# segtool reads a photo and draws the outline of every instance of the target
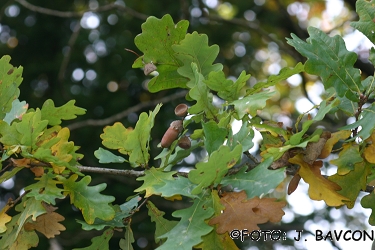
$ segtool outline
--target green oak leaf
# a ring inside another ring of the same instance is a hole
[[[354,68],[353,66],[357,59],[357,54],[353,52],[349,52],[346,48],[343,38],[337,35],[333,37],[330,37],[322,31],[311,26],[307,28],[310,35],[306,42],[303,41],[294,34],[292,34],[292,39],[287,38],[287,42],[296,49],[299,53],[308,58],[305,64],[305,71],[308,73],[320,76],[326,89],[334,87],[339,97],[345,96],[353,102],[359,101],[358,96],[363,91],[363,87],[361,83],[361,78],[359,69]]]
[[[111,152],[100,147],[99,148],[99,149],[94,152],[95,157],[98,159],[99,159],[99,163],[122,163],[126,161],[123,157],[119,156],[116,155]]]
[[[204,83],[212,90],[216,91],[218,96],[224,100],[231,102],[232,101],[236,100],[240,97],[242,88],[246,85],[246,81],[250,78],[250,75],[247,75],[243,70],[237,80],[234,83],[231,79],[226,79],[225,75],[223,71],[211,71],[208,76],[206,81],[204,79]]]
[[[189,92],[189,97],[197,101],[194,105],[189,108],[189,114],[198,114],[203,112],[207,118],[214,118],[217,112],[216,108],[212,105],[212,94],[209,93],[207,85],[203,81],[204,78],[202,74],[198,72],[198,67],[195,63],[191,63],[191,68],[194,75],[188,85],[191,89]]]
[[[17,220],[18,228],[15,234],[15,237],[18,237],[19,234],[24,225],[30,218],[31,216],[32,221],[36,221],[37,217],[40,215],[47,213],[47,212],[41,201],[39,201],[32,197],[31,198],[27,197],[23,197],[21,203],[16,206],[16,211],[21,212],[20,215],[19,219]]]
[[[227,134],[228,133],[226,128],[223,128],[219,127],[217,123],[211,120],[212,121],[210,121],[206,123],[202,123],[202,125],[204,133],[204,138],[205,147],[209,155],[215,151],[221,146],[222,146],[226,138]]]
[[[20,102],[19,99],[15,99],[12,103],[12,107],[10,111],[7,113],[6,114],[3,120],[10,125],[13,120],[17,119],[21,120],[23,115],[25,114],[28,108],[28,104],[24,101]]]
[[[14,175],[25,167],[16,167],[11,170],[12,171],[7,171],[3,172],[3,173],[0,177],[0,183],[5,182],[5,181],[10,179],[14,176],[16,176]]]
[[[1,81],[0,88],[0,107],[2,107],[0,110],[0,119],[3,119],[8,112],[12,109],[12,104],[13,100],[17,99],[20,93],[19,86],[23,80],[22,75],[23,69],[20,65],[18,68],[14,67],[9,63],[11,58],[7,55],[1,57],[0,62],[0,77]]]
[[[83,248],[75,248],[72,250],[109,250],[109,241],[112,237],[114,232],[114,229],[110,228],[110,229],[105,230],[102,235],[98,236],[95,237],[91,239],[92,244],[90,246]]]
[[[224,234],[220,234],[216,233],[216,231],[217,225],[214,225],[215,230],[213,230],[209,233],[208,234],[203,236],[202,239],[203,240],[199,245],[195,246],[196,248],[208,250],[225,250],[229,249],[234,250],[239,249],[226,231]],[[219,216],[225,208],[220,202],[220,198],[216,189],[211,192],[212,202],[212,206],[214,210],[214,216]]]
[[[37,234],[34,230],[32,231],[27,231],[22,227],[20,227],[17,223],[20,217],[20,214],[16,214],[10,222],[6,223],[6,231],[1,235],[0,244],[0,249],[5,250],[26,250],[32,247],[37,247],[39,242],[39,238]],[[16,233],[18,229],[21,229],[17,235]]]
[[[328,180],[334,182],[340,186],[342,189],[336,192],[342,195],[342,196],[347,197],[350,201],[343,201],[349,209],[353,208],[356,200],[361,190],[366,190],[367,178],[371,173],[371,165],[364,163],[366,162],[356,163],[353,170],[346,174],[342,175],[338,173],[334,175],[328,177]],[[347,184],[350,183],[350,185]]]
[[[4,145],[10,147],[14,147],[18,145],[21,145],[21,141],[23,137],[23,134],[18,131],[15,125],[15,123],[11,125],[10,125],[4,121],[0,120],[0,133],[1,137],[0,138],[0,142]]]
[[[168,232],[177,225],[178,221],[172,221],[168,220],[163,217],[165,213],[164,212],[159,210],[151,201],[147,201],[146,206],[148,209],[148,214],[150,217],[152,222],[155,222],[156,227],[155,232],[155,242],[158,243],[160,242],[160,236],[163,235]]]
[[[56,185],[63,184],[61,183],[63,182],[54,180],[55,176],[55,175],[51,173],[47,173],[40,177],[35,179],[39,181],[37,182],[28,186],[24,188],[25,191],[29,191],[26,195],[26,197],[33,197],[37,200],[39,201],[43,201],[49,204],[55,205],[56,203],[55,199],[62,199],[66,197],[62,193],[64,190],[56,186]]]
[[[291,76],[300,73],[304,71],[304,66],[300,61],[294,68],[286,67],[282,68],[279,73],[278,75],[272,75],[268,77],[267,82],[260,82],[255,84],[252,88],[247,91],[248,94],[258,92],[263,88],[267,88],[271,86],[273,86],[280,82],[285,80]]]
[[[108,203],[114,202],[115,198],[112,196],[107,196],[99,193],[106,188],[107,184],[103,183],[95,186],[87,186],[91,181],[91,177],[87,176],[83,177],[80,181],[76,182],[78,175],[74,174],[68,179],[60,178],[63,183],[64,189],[66,193],[70,195],[70,199],[71,203],[82,211],[83,216],[85,220],[88,224],[94,224],[95,218],[99,218],[103,220],[111,220],[115,217],[115,212],[112,207]]]
[[[186,84],[188,81],[188,79],[178,74],[177,70],[177,66],[164,65],[160,65],[158,68],[158,75],[152,78],[147,84],[148,92],[149,90],[152,94],[153,93],[163,90],[175,88],[186,88]]]
[[[374,24],[375,11],[374,4],[375,6],[375,1],[373,0],[367,1],[369,0],[359,0],[357,1],[356,2],[356,11],[359,17],[359,21],[353,22],[352,21],[350,25],[361,32],[368,37],[369,40],[374,43],[375,41],[375,22]]]
[[[238,115],[238,119],[242,119],[245,115],[250,114],[252,117],[256,115],[258,110],[262,110],[266,105],[266,101],[272,97],[275,93],[276,92],[261,92],[259,93],[255,93],[238,100],[232,101],[234,102],[229,103],[229,105],[234,105],[234,108]]]
[[[243,121],[242,125],[239,131],[234,135],[232,135],[232,133],[229,134],[227,144],[230,148],[232,151],[236,145],[242,145],[242,148],[243,152],[247,151],[253,147],[254,145],[253,141],[254,135],[254,131],[247,121]]]
[[[172,46],[172,49],[176,52],[175,56],[184,64],[177,70],[179,74],[190,79],[195,79],[195,73],[191,67],[192,63],[197,64],[197,71],[205,77],[212,71],[220,71],[224,67],[220,64],[213,64],[219,52],[219,46],[217,45],[208,46],[208,36],[204,34],[198,34],[196,31],[191,34],[186,34],[185,38],[178,44]]]
[[[146,170],[145,171],[145,175],[137,178],[136,180],[139,181],[143,180],[144,181],[143,185],[135,190],[133,191],[135,192],[139,192],[146,191],[146,193],[145,197],[148,197],[154,194],[158,195],[162,194],[157,189],[165,185],[169,181],[173,181],[174,179],[173,175],[178,172],[175,171],[165,172],[161,169],[156,169],[158,168],[151,167],[150,169]]]
[[[230,185],[237,190],[244,190],[246,193],[248,198],[250,199],[256,196],[260,196],[268,193],[272,190],[276,188],[285,178],[284,173],[284,169],[282,168],[275,170],[269,170],[268,167],[273,163],[273,158],[271,157],[266,159],[253,169],[246,172],[247,168],[248,167],[244,167],[236,174],[224,177],[221,183],[223,185]]]
[[[338,158],[335,159],[330,161],[329,162],[334,165],[338,166],[337,173],[339,175],[345,175],[352,171],[357,163],[363,162],[364,160],[361,155],[359,151],[359,145],[353,144],[354,143],[343,144],[343,150],[340,151]]]
[[[365,196],[361,199],[361,203],[362,207],[366,208],[370,208],[372,211],[368,221],[369,223],[370,224],[374,226],[375,224],[375,195],[374,191],[369,194]]]
[[[210,156],[207,162],[200,162],[196,164],[196,169],[190,171],[188,175],[190,181],[195,184],[199,185],[193,189],[192,194],[197,194],[201,193],[203,189],[211,185],[220,183],[222,179],[229,169],[235,165],[240,158],[242,153],[242,146],[238,145],[231,151],[228,146],[222,145],[218,150],[213,152]]]
[[[302,130],[299,132],[295,134],[290,137],[290,144],[292,145],[296,145],[300,143],[301,143],[302,138],[313,123],[317,121],[321,121],[328,112],[330,111],[340,103],[338,99],[333,100],[335,101],[329,102],[325,100],[321,102],[320,107],[317,114],[310,120],[305,121],[302,125]]]
[[[189,149],[185,149],[178,147],[173,148],[173,143],[170,148],[166,148],[157,156],[153,159],[161,159],[161,162],[160,167],[164,168],[164,171],[170,171],[173,166],[174,166],[179,162],[184,159],[191,154],[192,151],[199,147],[203,145],[202,141],[199,142],[194,140],[191,142],[191,146]]]
[[[162,197],[172,197],[177,195],[181,195],[186,197],[195,198],[198,196],[194,194],[193,196],[192,191],[197,185],[192,183],[188,178],[178,176],[173,180],[162,180],[165,184],[161,186],[158,186],[158,185],[154,187],[156,193],[160,193]]]
[[[164,89],[177,88],[181,87],[182,88],[186,87],[187,79],[178,74],[177,69],[183,64],[176,58],[176,54],[172,48],[172,46],[180,43],[185,37],[189,23],[188,21],[183,20],[174,25],[172,17],[168,14],[159,19],[151,16],[142,25],[142,33],[135,37],[134,41],[139,50],[141,50],[144,54],[142,58],[144,63],[148,63],[152,62],[157,68],[158,75],[153,78],[148,84],[148,90],[151,92],[157,92]],[[135,63],[132,67],[142,67],[140,63]]]
[[[279,159],[285,152],[292,148],[300,147],[301,148],[305,148],[309,142],[316,142],[319,140],[320,136],[319,131],[321,134],[322,130],[321,129],[314,131],[314,134],[307,138],[302,142],[300,144],[294,145],[289,144],[284,146],[278,147],[272,147],[268,148],[264,151],[262,153],[263,158],[266,159],[270,157],[273,157],[274,162],[275,161]]]
[[[354,129],[360,126],[362,127],[360,131],[356,134],[358,135],[353,136],[350,140],[355,140],[359,136],[362,140],[366,140],[372,133],[374,131],[373,120],[375,112],[375,105],[373,102],[369,107],[362,109],[362,112],[359,120],[353,123],[339,128],[339,130],[349,130]]]
[[[129,223],[126,227],[124,237],[123,239],[120,239],[119,245],[121,250],[133,250],[132,242],[133,244],[135,241],[131,228]]]
[[[62,106],[60,107],[55,107],[53,100],[49,99],[44,102],[44,103],[41,109],[42,119],[47,120],[49,125],[53,126],[61,124],[62,120],[68,120],[75,119],[78,115],[82,115],[86,113],[86,109],[80,108],[74,105],[75,101],[76,100],[71,100]]]
[[[201,237],[207,234],[214,228],[209,226],[205,222],[205,220],[211,217],[214,213],[213,208],[209,206],[212,204],[212,200],[206,197],[202,197],[199,199],[194,199],[193,205],[188,208],[176,211],[172,213],[173,216],[181,219],[176,226],[166,233],[158,237],[160,239],[168,238],[162,245],[157,248],[157,250],[166,250],[178,248],[181,249],[191,249],[202,241]]]
[[[370,50],[369,60],[374,66],[375,64],[375,49],[373,46]]]
[[[42,120],[41,113],[42,112],[38,109],[34,112],[30,112],[26,114],[24,114],[21,121],[17,123],[13,123],[19,133],[23,135],[22,136],[20,143],[25,146],[30,147],[35,150],[37,147],[36,143],[43,132],[46,128],[48,124],[48,120]]]
[[[87,231],[95,229],[96,230],[101,230],[106,227],[112,227],[121,228],[126,226],[124,223],[124,219],[128,218],[129,217],[134,214],[133,210],[137,208],[138,204],[138,202],[142,199],[138,196],[134,197],[128,201],[120,205],[121,206],[116,205],[113,207],[115,211],[115,215],[113,219],[109,221],[106,221],[96,218],[93,224],[89,224],[84,221],[78,220],[76,221],[81,224],[83,229]]]
[[[35,152],[33,153],[33,157],[42,161],[50,163],[54,169],[55,173],[61,173],[66,167],[75,173],[82,175],[78,170],[77,166],[77,161],[83,158],[83,155],[75,152],[80,148],[73,143],[75,142],[69,141],[70,133],[69,129],[65,127],[59,130],[59,127],[55,126],[51,130],[47,132],[51,134],[46,137],[42,139],[46,141],[38,141],[38,146],[40,142],[41,146],[37,148]],[[54,144],[50,143],[53,142]]]
[[[132,167],[143,166],[147,166],[150,157],[149,152],[149,146],[150,136],[151,130],[154,125],[154,121],[156,114],[160,111],[161,104],[158,104],[152,112],[150,112],[148,116],[146,112],[141,113],[139,118],[134,129],[128,128],[126,129],[121,123],[117,122],[112,126],[106,126],[103,131],[105,132],[99,136],[103,139],[103,145],[111,149],[117,149],[120,153],[129,155],[129,161]]]

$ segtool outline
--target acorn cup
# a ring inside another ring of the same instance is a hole
[[[187,113],[188,115],[188,106],[186,104],[180,103],[182,104],[177,105],[175,109],[175,111],[174,109],[176,115],[183,118],[186,117]]]
[[[157,69],[157,68],[152,62],[150,63],[145,64],[144,69],[144,74],[147,75],[148,75]]]
[[[186,150],[187,148],[188,150],[191,146],[191,142],[188,136],[183,136],[179,139],[178,144],[178,146]]]
[[[183,128],[183,124],[182,120],[176,120],[172,122],[162,138],[161,143],[161,147],[164,148],[169,148],[172,143],[177,139],[179,134],[182,132]]]

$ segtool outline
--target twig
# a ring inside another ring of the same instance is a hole
[[[22,6],[30,10],[43,14],[55,16],[65,18],[78,17],[82,17],[85,12],[103,12],[115,9],[125,12],[130,15],[142,20],[146,20],[148,16],[138,12],[128,7],[119,5],[115,3],[111,3],[107,5],[102,6],[95,9],[89,9],[82,11],[77,12],[71,11],[60,11],[46,8],[38,6],[31,4],[25,0],[16,0],[16,2],[20,3]]]
[[[64,57],[59,70],[58,75],[58,80],[60,84],[59,84],[62,89],[62,90],[63,95],[65,92],[62,85],[64,78],[65,73],[73,50],[73,47],[77,39],[81,29],[81,26],[79,21],[78,20],[73,30],[73,32],[68,42],[68,49]]]
[[[82,172],[87,172],[105,174],[120,175],[125,176],[138,177],[143,176],[145,175],[144,171],[126,170],[113,169],[96,167],[80,166],[78,166],[79,171]]]
[[[257,33],[267,40],[276,43],[280,48],[282,50],[286,53],[294,57],[295,58],[300,58],[301,56],[295,51],[291,49],[284,43],[278,39],[275,38],[266,31],[261,28],[258,24],[237,18],[227,19],[225,19],[217,15],[210,14],[206,16],[209,20],[219,21],[219,22],[232,24],[246,28],[251,30]]]
[[[90,119],[83,121],[73,123],[67,126],[70,130],[78,129],[79,128],[89,126],[103,126],[120,120],[132,113],[137,112],[142,109],[145,108],[155,106],[159,103],[166,103],[180,98],[186,95],[187,91],[182,91],[159,99],[153,100],[149,102],[143,102],[129,108],[121,112],[107,118],[103,119]]]

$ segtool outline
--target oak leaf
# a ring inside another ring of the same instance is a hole
[[[328,180],[321,175],[320,169],[322,166],[322,161],[315,161],[311,166],[303,160],[303,157],[300,153],[289,160],[291,163],[298,164],[300,167],[298,173],[304,180],[305,182],[309,184],[309,190],[308,192],[311,199],[316,200],[324,200],[328,206],[339,206],[344,204],[344,202],[349,200],[346,196],[340,195],[337,191],[341,190],[341,187],[337,184]]]
[[[234,229],[240,229],[238,230],[246,229],[250,231],[259,230],[258,224],[262,224],[268,222],[279,222],[284,214],[282,208],[287,204],[284,202],[276,202],[276,198],[263,198],[261,199],[257,197],[247,200],[247,196],[245,190],[240,192],[233,192],[224,194],[220,202],[226,207],[222,214],[213,218],[209,222],[210,225],[219,224],[216,231],[220,234],[231,231]]]
[[[375,132],[373,132],[371,136],[365,141],[369,144],[365,149],[363,153],[364,158],[369,162],[371,163],[375,163]]]
[[[11,221],[12,217],[6,214],[6,212],[10,209],[10,205],[6,204],[0,212],[0,233],[2,233],[6,231],[7,230],[6,223],[9,223],[7,222]]]
[[[57,209],[57,208],[48,205],[44,203],[44,207],[46,208],[47,213],[42,215],[38,216],[35,222],[29,223],[31,222],[25,223],[24,229],[25,227],[25,230],[36,230],[43,234],[48,238],[54,238],[55,236],[60,234],[60,231],[64,231],[66,228],[61,224],[59,222],[64,220],[65,218],[61,215],[53,211]]]
[[[351,133],[351,131],[349,130],[342,130],[331,134],[331,136],[327,141],[324,146],[318,158],[323,159],[329,156],[331,153],[333,147],[339,140],[343,140],[349,137]]]

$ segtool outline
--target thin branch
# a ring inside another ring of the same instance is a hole
[[[70,38],[68,42],[68,48],[65,54],[58,73],[58,80],[62,89],[62,92],[64,95],[65,91],[62,87],[63,87],[62,82],[63,84],[64,77],[66,70],[67,67],[70,60],[74,45],[75,44],[81,29],[81,26],[79,21],[77,21],[77,22],[73,29],[73,33],[72,33]]]
[[[145,175],[144,171],[126,170],[113,169],[96,167],[80,166],[78,166],[79,171],[82,172],[98,173],[103,174],[120,175],[124,176],[137,177],[143,176]]]
[[[89,9],[82,11],[77,12],[73,11],[60,11],[46,8],[38,6],[31,4],[25,0],[16,0],[16,2],[20,3],[22,6],[30,10],[43,14],[55,16],[65,18],[78,17],[82,17],[85,12],[103,12],[115,9],[122,11],[132,16],[142,20],[146,20],[148,16],[138,12],[128,7],[119,5],[115,3],[111,3],[107,5],[102,6],[95,9]]]
[[[256,23],[241,19],[237,18],[227,19],[225,19],[217,15],[211,14],[210,14],[206,16],[209,20],[219,21],[219,22],[232,24],[246,28],[251,30],[257,33],[268,41],[276,43],[279,47],[282,50],[286,53],[294,57],[295,58],[301,58],[301,55],[297,53],[295,51],[291,49],[284,43],[278,39],[274,38],[274,36],[270,35],[270,33],[263,29],[257,24]]]
[[[121,112],[107,118],[103,119],[90,119],[83,121],[73,123],[67,126],[70,130],[78,129],[79,128],[89,126],[102,126],[110,124],[116,121],[118,121],[124,118],[130,114],[133,113],[137,112],[142,109],[155,106],[159,103],[166,103],[180,98],[185,96],[187,92],[185,91],[181,91],[165,97],[147,102],[143,102],[129,108]]]

